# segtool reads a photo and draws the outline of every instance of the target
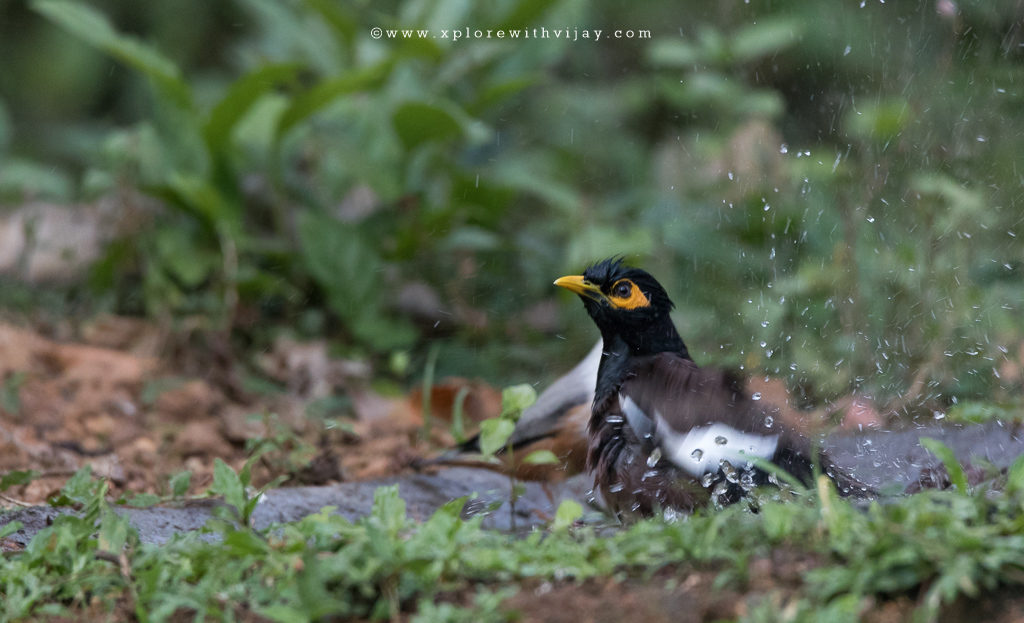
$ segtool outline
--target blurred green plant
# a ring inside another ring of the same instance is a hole
[[[426,354],[423,337],[443,337],[437,374],[473,372],[499,382],[569,364],[591,340],[590,327],[560,324],[538,303],[554,298],[550,277],[619,251],[654,271],[676,297],[684,335],[699,358],[783,376],[814,400],[855,390],[912,416],[968,398],[1003,398],[1021,383],[1000,377],[1000,365],[1024,338],[1016,319],[1024,302],[1015,139],[1024,126],[1020,111],[1022,70],[1013,3],[959,3],[954,16],[907,5],[825,7],[787,1],[764,6],[736,5],[711,11],[698,3],[654,3],[630,11],[609,2],[507,0],[482,6],[447,0],[416,0],[386,7],[240,0],[231,8],[246,27],[223,36],[234,66],[194,72],[165,37],[160,46],[116,30],[93,8],[65,1],[37,0],[34,9],[150,80],[153,97],[132,99],[142,120],[90,143],[103,149],[82,150],[81,192],[143,187],[175,209],[99,267],[101,290],[142,288],[145,310],[154,315],[199,317],[226,331],[251,307],[277,322],[329,311],[330,323],[310,322],[310,331],[331,331],[369,353],[411,353],[419,365]],[[443,28],[462,23],[504,28],[550,24],[653,25],[651,41],[578,42],[369,38],[370,26]],[[0,147],[15,156],[21,108],[0,125]],[[573,348],[549,338],[561,333]]]
[[[784,586],[797,620],[818,620],[827,615],[853,619],[866,598],[878,603],[911,590],[920,595],[913,609],[915,620],[935,620],[942,607],[963,596],[973,598],[1021,584],[1024,457],[1011,466],[998,487],[992,482],[971,490],[931,491],[861,507],[839,497],[823,477],[817,490],[783,503],[766,497],[753,514],[742,505],[697,512],[684,521],[646,520],[618,529],[592,525],[573,526],[580,509],[568,503],[560,507],[552,530],[516,535],[482,529],[480,517],[461,519],[465,499],[454,500],[420,523],[409,518],[396,486],[378,488],[370,515],[350,521],[326,508],[299,521],[258,530],[238,521],[210,521],[206,533],[183,533],[160,545],[141,543],[133,527],[104,500],[108,488],[85,470],[73,477],[58,497],[77,506],[78,512],[59,516],[32,539],[24,550],[0,557],[0,617],[10,619],[81,615],[106,611],[123,615],[122,608],[154,621],[191,617],[225,619],[244,612],[276,620],[314,620],[329,617],[391,618],[444,612],[461,620],[494,620],[504,611],[504,600],[525,580],[548,582],[581,581],[589,578],[684,579],[697,570],[716,569],[718,587],[745,588],[755,560],[801,559],[811,565],[798,582]],[[247,507],[253,498],[244,493],[245,476],[219,464],[217,479],[230,503]],[[764,610],[774,597],[769,591],[744,621],[772,620]]]

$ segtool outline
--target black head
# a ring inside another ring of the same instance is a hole
[[[580,296],[589,314],[597,325],[607,345],[619,340],[625,342],[633,354],[651,354],[668,351],[686,355],[686,349],[671,320],[670,313],[674,306],[664,288],[646,271],[625,265],[622,259],[613,257],[596,263],[585,270],[583,275],[566,276],[555,281],[555,285],[571,290]]]

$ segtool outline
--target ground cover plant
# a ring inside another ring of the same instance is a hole
[[[578,522],[579,513],[559,514],[549,529],[514,535],[481,529],[479,520],[459,517],[465,500],[454,500],[423,522],[410,521],[395,487],[378,489],[372,514],[353,523],[325,510],[297,522],[257,531],[246,524],[245,477],[224,468],[212,492],[226,494],[224,512],[201,533],[182,534],[161,545],[141,544],[133,530],[105,498],[106,486],[86,472],[74,476],[55,503],[72,504],[81,512],[62,517],[38,535],[24,551],[0,560],[0,589],[5,620],[39,617],[111,616],[144,620],[265,620],[296,621],[329,619],[498,620],[544,620],[544,612],[524,601],[512,607],[516,593],[544,586],[578,586],[595,578],[613,578],[625,596],[642,584],[685,595],[688,579],[709,576],[712,590],[745,596],[724,614],[739,620],[862,620],[877,615],[891,601],[901,617],[935,621],[951,603],[1003,588],[1006,603],[1018,607],[1009,596],[1023,578],[1024,461],[1018,461],[1002,481],[998,496],[988,487],[934,491],[854,508],[821,480],[817,491],[762,492],[748,503],[700,512],[687,518],[656,518],[617,528],[603,520]],[[687,597],[701,613],[720,606],[707,594]]]

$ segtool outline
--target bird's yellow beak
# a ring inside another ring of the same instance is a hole
[[[554,285],[567,289],[577,294],[596,300],[602,300],[606,298],[599,287],[589,282],[581,275],[570,275],[561,277],[554,281]]]

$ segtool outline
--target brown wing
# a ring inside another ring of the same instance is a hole
[[[619,394],[630,399],[651,418],[656,413],[675,431],[684,433],[694,428],[720,422],[743,433],[780,434],[777,422],[778,407],[752,399],[743,388],[742,380],[723,370],[699,367],[692,361],[671,353],[662,353],[653,356],[640,358],[620,387]]]
[[[688,509],[706,499],[694,487],[706,473],[717,472],[724,459],[740,470],[752,465],[751,457],[770,460],[806,484],[811,485],[815,456],[809,440],[788,428],[780,421],[778,408],[748,395],[738,378],[721,370],[698,367],[691,361],[669,353],[636,359],[618,389],[595,406],[588,459],[602,492],[614,494],[620,483],[632,488],[611,503],[621,511],[624,502],[639,507],[639,513],[660,505]],[[859,483],[837,470],[827,456],[819,456],[820,466],[847,492]],[[667,469],[674,479],[669,492],[654,490],[655,483]],[[760,483],[767,477],[757,470]]]

